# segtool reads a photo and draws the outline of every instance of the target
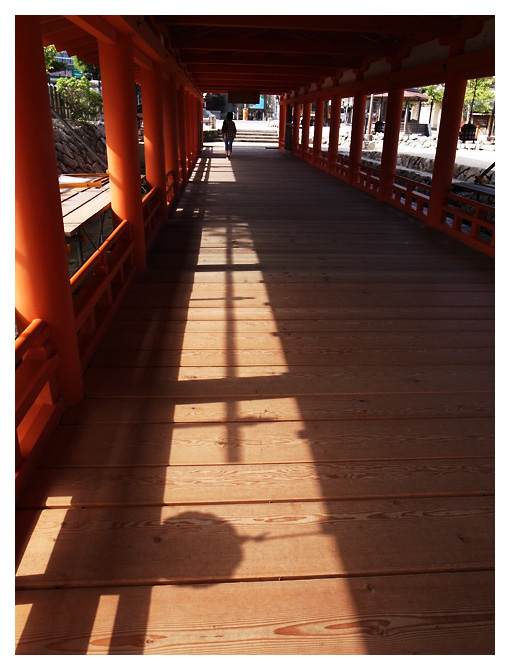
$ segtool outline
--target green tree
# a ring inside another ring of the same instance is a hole
[[[429,123],[431,122],[433,109],[435,103],[442,103],[444,95],[444,84],[437,84],[435,85],[430,85],[422,88],[420,91],[428,95],[429,99],[430,106],[430,110]]]
[[[463,116],[469,123],[473,113],[482,114],[492,113],[495,97],[495,77],[488,78],[484,78],[469,80],[467,84],[463,112]]]
[[[100,72],[99,68],[94,65],[78,59],[77,56],[73,56],[74,68],[82,72],[84,76],[88,74],[91,75],[92,79],[96,79],[96,80],[100,78]]]
[[[45,64],[47,73],[57,70],[61,69],[65,67],[63,63],[58,60],[58,53],[59,53],[54,45],[50,45],[43,48],[44,52]]]
[[[91,120],[99,114],[102,108],[102,97],[95,91],[91,90],[89,81],[85,78],[79,80],[74,78],[64,78],[62,77],[57,80],[56,87],[57,91],[61,96],[69,111],[70,118],[74,120]]]

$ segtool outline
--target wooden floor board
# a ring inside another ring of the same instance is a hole
[[[30,490],[26,492],[21,501],[22,507],[63,507],[122,506],[126,504],[126,488],[130,492],[129,503],[133,505],[171,505],[179,504],[265,501],[340,500],[435,496],[494,495],[494,458],[460,459],[429,460],[353,461],[337,463],[228,464],[216,465],[150,467],[41,469],[32,480]]]
[[[278,446],[274,445],[274,426],[272,421],[240,421],[225,423],[218,416],[218,421],[132,424],[103,423],[69,424],[60,425],[53,441],[42,462],[42,466],[51,468],[86,467],[193,465],[209,465],[230,463],[308,463],[356,461],[381,461],[399,459],[433,459],[482,458],[494,456],[494,422],[492,418],[405,419],[405,426],[400,420],[386,419],[332,421],[328,420],[302,422],[297,420],[280,421],[278,427]]]
[[[40,513],[35,531],[18,567],[17,588],[45,588],[237,581],[264,579],[418,573],[494,569],[494,498],[481,496],[464,498],[403,499],[387,500],[272,503],[218,505],[119,507],[46,509]],[[21,513],[30,516],[30,509]]]
[[[215,148],[206,146],[172,216],[159,230],[147,257],[147,269],[136,276],[85,375],[86,399],[67,410],[17,509],[16,646],[17,654],[358,654],[494,654],[494,260],[281,151],[236,146],[230,162]]]
[[[194,654],[209,655],[251,654],[412,655],[451,654],[453,638],[462,655],[493,654],[494,620],[486,599],[494,590],[494,579],[491,573],[477,571],[442,574],[381,576],[285,581],[225,583],[203,588],[190,585],[143,587],[99,588],[17,591],[16,600],[18,609],[17,632],[19,654],[123,654]],[[83,616],[68,617],[71,608],[79,609]]]

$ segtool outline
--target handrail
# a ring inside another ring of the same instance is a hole
[[[59,358],[51,342],[49,326],[40,318],[31,322],[18,336],[15,343],[16,366],[15,379],[15,424],[16,438],[15,455],[16,477],[16,497],[21,492],[36,465],[38,457],[48,438],[56,427],[64,411],[64,401],[59,391],[56,374],[59,362]]]
[[[438,228],[468,245],[492,257],[495,257],[495,207],[449,192],[445,197],[442,208],[441,218]]]
[[[161,206],[160,191],[158,187],[153,187],[142,199],[143,216],[144,224],[144,229],[146,248],[150,245],[156,230],[162,217],[161,214]]]
[[[82,370],[86,368],[113,316],[136,271],[134,256],[134,243],[129,222],[124,220],[114,230],[101,246],[72,277],[70,281],[73,298],[77,334]]]
[[[439,229],[468,245],[493,257],[495,253],[495,207],[449,192],[446,197],[442,209],[441,221],[436,224]],[[431,185],[394,173],[386,202],[422,221],[427,222]],[[379,167],[362,164],[353,179],[352,185],[374,196],[379,194]],[[348,157],[339,156],[331,172],[332,175],[340,179],[348,180]],[[322,151],[317,162],[317,167],[324,170],[326,153]],[[457,206],[451,202],[458,202]],[[466,211],[468,207],[473,211]]]
[[[42,335],[46,326],[45,322],[41,319],[37,318],[28,325],[18,336],[15,341],[15,359],[16,365],[20,362],[22,358],[35,343],[37,339]]]

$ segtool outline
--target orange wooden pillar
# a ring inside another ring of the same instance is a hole
[[[203,147],[203,99],[197,99],[197,105],[196,103],[197,113],[198,140],[198,151],[200,155]]]
[[[333,174],[338,158],[338,146],[340,122],[341,106],[341,96],[335,95],[332,99],[330,124],[330,128],[328,150],[328,172]]]
[[[292,131],[292,155],[300,155],[299,142],[299,134],[301,118],[301,104],[294,104],[293,107],[292,124],[293,122]]]
[[[304,102],[303,106],[302,127],[301,150],[301,157],[306,159],[307,155],[309,146],[310,116],[311,116],[311,102]]]
[[[402,117],[402,109],[404,97],[404,88],[389,89],[385,121],[383,146],[381,158],[378,199],[383,200],[389,200],[391,197],[391,191],[396,167],[398,154],[398,147]]]
[[[279,149],[285,149],[285,138],[287,115],[287,106],[285,102],[280,98],[279,105],[280,103],[279,128],[279,136],[278,143]]]
[[[178,90],[178,94],[177,98],[178,104],[178,116],[179,120],[178,124],[179,134],[179,160],[182,173],[182,184],[186,183],[188,178],[187,169],[187,141],[186,106],[185,87],[181,85]]]
[[[175,197],[179,197],[179,170],[178,133],[177,91],[175,79],[170,76],[163,84],[163,111],[165,158],[165,173],[171,172],[174,179],[174,191]]]
[[[324,100],[316,100],[315,105],[314,135],[313,144],[313,164],[318,166],[320,157],[322,142],[322,135],[324,111]]]
[[[149,69],[142,67],[141,72],[142,100],[144,124],[144,145],[146,178],[151,188],[158,187],[163,217],[166,213],[166,184],[164,132],[163,117],[163,83],[161,67],[159,63],[153,63],[153,67]]]
[[[427,216],[427,224],[433,226],[440,225],[444,200],[451,186],[458,142],[458,136],[467,82],[466,79],[453,77],[446,81],[442,107],[440,124],[438,136],[430,194],[429,206]]]
[[[15,90],[16,117],[15,130],[15,306],[18,313],[18,328],[24,328],[36,318],[41,318],[50,325],[52,343],[58,353],[60,362],[56,373],[60,391],[67,406],[75,405],[83,399],[84,390],[71,292],[58,179],[58,174],[39,16],[23,15],[15,18],[16,85]]]
[[[356,93],[354,97],[354,101],[352,118],[351,137],[349,156],[349,183],[353,184],[357,182],[361,163],[366,112],[366,104],[367,98],[366,94],[360,93]]]
[[[185,89],[184,99],[185,109],[185,118],[186,140],[186,157],[187,169],[189,173],[192,168],[193,154],[193,146],[191,128],[190,100],[189,90]]]
[[[135,257],[137,269],[141,272],[146,266],[146,256],[141,187],[141,175],[139,154],[133,52],[132,38],[124,33],[118,33],[118,40],[116,44],[98,40],[102,83],[104,119],[110,180],[111,203],[112,211],[122,220],[128,220],[132,226],[135,243]]]

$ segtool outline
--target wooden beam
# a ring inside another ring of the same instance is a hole
[[[323,31],[328,32],[349,32],[380,33],[396,35],[422,35],[428,32],[437,34],[438,30],[447,33],[459,32],[462,24],[462,16],[374,16],[360,15],[356,16],[344,15],[289,16],[285,15],[257,16],[250,15],[230,16],[220,14],[208,16],[181,15],[161,16],[154,17],[157,23],[172,26],[191,26],[271,28]]]
[[[110,44],[117,44],[118,38],[116,29],[107,21],[102,16],[92,15],[82,16],[70,15],[66,15],[67,19],[98,39],[105,41]]]
[[[220,36],[216,37],[198,37],[194,38],[184,35],[172,38],[172,45],[176,48],[184,48],[192,50],[230,52],[244,52],[286,54],[300,54],[305,55],[314,54],[331,55],[343,57],[351,57],[355,55],[375,54],[383,56],[395,55],[400,48],[400,43],[384,42],[370,42],[346,43],[342,41],[329,42],[329,41],[309,39],[304,40],[290,39],[268,39],[259,37],[247,39],[243,37],[226,39]]]

